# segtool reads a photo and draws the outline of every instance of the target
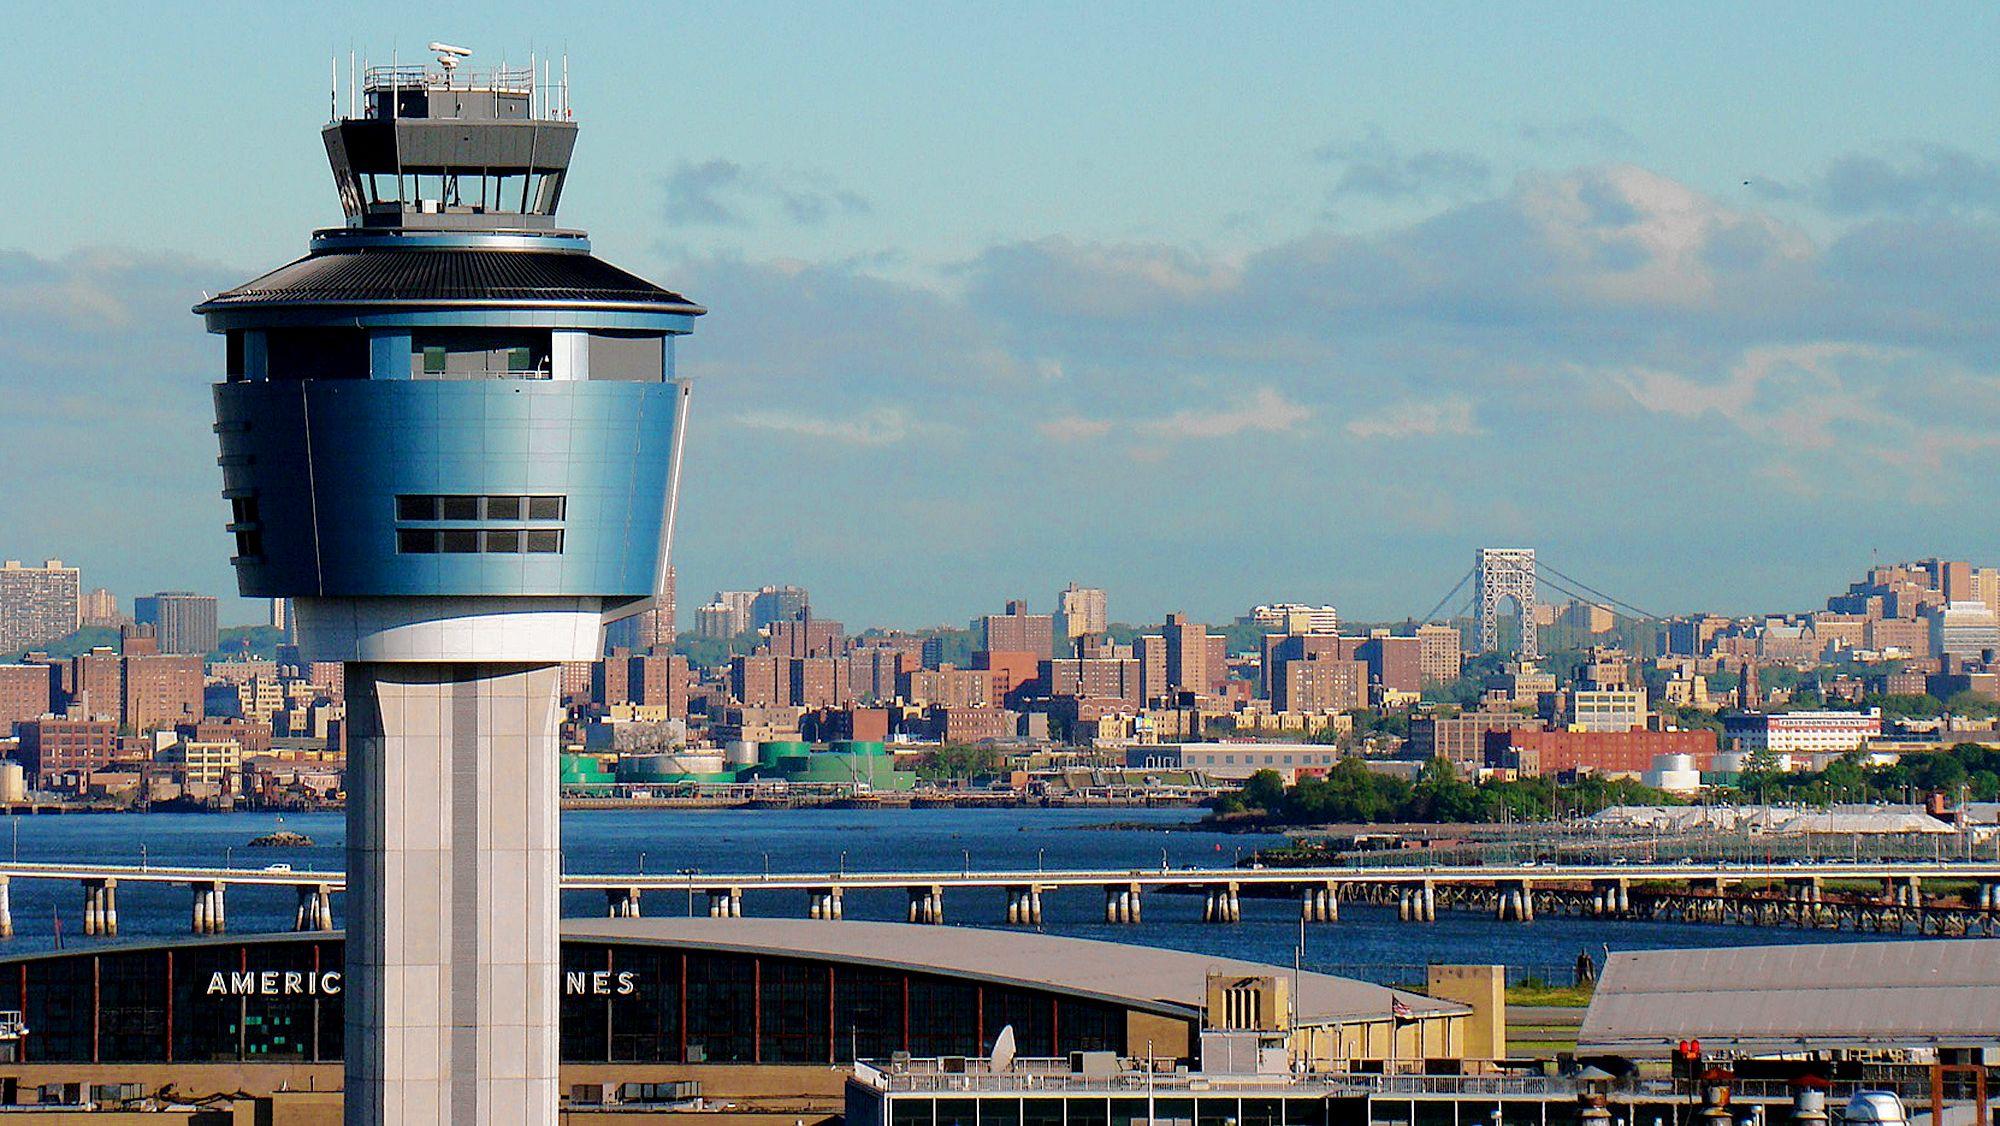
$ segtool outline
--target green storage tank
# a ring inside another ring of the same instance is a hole
[[[810,753],[810,745],[802,741],[766,741],[759,745],[759,763],[767,765],[775,765],[783,758],[795,756],[804,756]]]

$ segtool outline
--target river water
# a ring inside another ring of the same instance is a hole
[[[562,815],[566,870],[573,873],[698,871],[704,874],[891,870],[1085,868],[1231,867],[1239,855],[1283,840],[1275,835],[1219,834],[1193,828],[1199,810],[637,810],[568,812]],[[1611,950],[1862,940],[1872,937],[1841,932],[1544,917],[1530,924],[1502,923],[1482,914],[1441,910],[1436,924],[1400,924],[1389,909],[1343,902],[1340,922],[1307,927],[1304,960],[1309,967],[1379,980],[1414,981],[1430,962],[1497,962],[1565,981],[1578,952]],[[0,846],[22,861],[262,866],[282,862],[302,870],[343,868],[343,814],[234,814],[67,815],[11,818]],[[1103,923],[1103,896],[1094,888],[1044,892],[1044,929],[1051,933],[1125,941],[1290,965],[1300,936],[1295,899],[1243,899],[1240,924],[1203,924],[1199,896],[1149,894],[1140,925],[1114,926]],[[81,890],[68,883],[16,880],[11,888],[16,937],[0,949],[22,951],[52,947],[59,927],[65,948],[100,941],[81,935]],[[121,941],[188,934],[191,893],[183,886],[127,884],[118,889]],[[237,887],[227,892],[228,927],[233,934],[290,929],[297,901],[290,889]],[[947,891],[946,923],[1000,927],[1005,910],[998,890]],[[900,890],[849,892],[843,905],[848,918],[902,920],[908,903]],[[748,892],[744,914],[803,917],[805,904],[799,892]],[[248,840],[279,827],[303,833],[316,841],[309,849],[251,849]],[[705,902],[660,892],[643,903],[648,916],[706,912]],[[566,894],[565,914],[596,917],[605,911],[601,892]]]

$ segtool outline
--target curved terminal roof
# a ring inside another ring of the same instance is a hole
[[[286,306],[374,306],[433,307],[441,305],[579,305],[639,308],[646,311],[698,315],[706,311],[691,300],[583,252],[452,247],[409,248],[366,247],[322,249],[216,296],[196,307],[198,313]]]
[[[754,918],[658,917],[562,920],[563,941],[602,941],[833,961],[1050,991],[1191,1019],[1205,1007],[1208,974],[1293,976],[1290,968],[1197,953],[1012,930],[867,921]],[[1302,971],[1294,1000],[1299,1023],[1311,1025],[1393,1020],[1393,1003],[1399,998],[1416,1018],[1470,1013],[1470,1007],[1348,978]],[[199,936],[173,941],[147,940],[0,956],[0,965],[139,949],[256,942],[341,940],[344,931]]]
[[[639,941],[777,956],[805,957],[984,980],[1002,984],[1088,996],[1125,1005],[1193,1017],[1205,1006],[1207,976],[1213,972],[1240,976],[1293,975],[1287,967],[1167,949],[1012,930],[867,921],[704,917],[564,920],[565,940]],[[1303,971],[1295,1003],[1301,1024],[1346,1023],[1392,1019],[1392,1002],[1399,998],[1417,1017],[1467,1013],[1469,1007],[1352,979]]]

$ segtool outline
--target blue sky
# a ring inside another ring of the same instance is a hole
[[[1066,580],[1110,586],[1114,617],[1152,621],[1171,608],[1219,619],[1269,599],[1330,600],[1361,619],[1422,613],[1457,580],[1479,544],[1534,544],[1561,569],[1653,610],[1808,608],[1879,556],[1944,554],[1995,562],[2000,396],[1992,283],[2000,274],[2000,79],[1989,58],[2000,20],[1991,6],[1623,5],[525,6],[5,6],[26,47],[11,60],[0,231],[0,553],[66,557],[124,596],[160,588],[231,589],[205,388],[221,357],[186,307],[289,258],[338,213],[320,146],[330,54],[413,60],[434,37],[474,46],[483,61],[567,52],[583,137],[563,212],[605,255],[711,307],[681,358],[699,382],[678,553],[684,607],[722,586],[803,582],[822,613],[861,623],[961,621],[1012,595],[1043,607]]]

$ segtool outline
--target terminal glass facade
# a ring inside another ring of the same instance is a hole
[[[1045,990],[885,966],[646,943],[565,941],[562,953],[561,1057],[566,1062],[827,1064],[908,1051],[919,1056],[982,1055],[1003,1026],[1012,1025],[1023,1057],[1059,1057],[1073,1051],[1127,1051],[1127,1010],[1117,1004]],[[343,1052],[343,943],[338,937],[223,941],[32,955],[0,962],[0,1008],[20,1008],[31,1031],[21,1050],[23,1062],[339,1062]]]

